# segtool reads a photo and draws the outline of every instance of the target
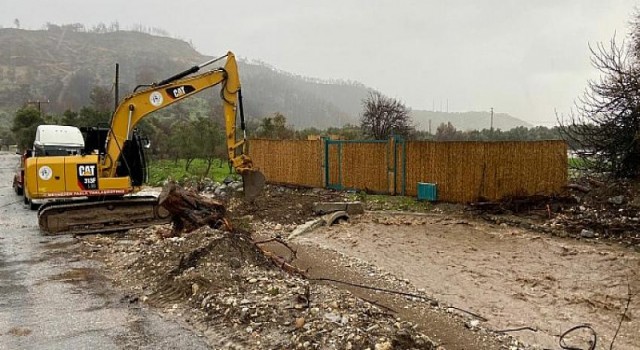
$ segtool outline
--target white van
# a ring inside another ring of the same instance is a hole
[[[85,145],[83,136],[81,132],[77,127],[56,125],[38,125],[33,146],[34,156],[63,156],[80,154]]]

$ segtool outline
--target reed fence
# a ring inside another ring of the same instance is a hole
[[[463,203],[482,199],[497,200],[508,196],[558,193],[567,183],[568,174],[567,161],[567,147],[564,141],[463,142],[406,141],[393,139],[386,141],[286,140],[268,140],[256,139],[250,141],[250,155],[270,182],[316,187],[363,190],[375,193],[402,194],[417,196],[417,182],[437,183],[439,201]]]

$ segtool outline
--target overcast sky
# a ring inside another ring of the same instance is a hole
[[[183,1],[115,0],[103,1],[69,0],[43,1],[21,0],[4,7],[0,14],[0,26],[12,28],[17,17],[23,29],[41,29],[46,22],[59,24],[82,23],[89,27],[99,23],[119,22],[121,30],[137,24],[162,28],[175,36],[191,41],[202,54],[213,56],[231,50],[241,57],[263,61],[279,69],[296,74],[326,79],[355,80],[401,100],[413,109],[446,110],[447,99],[450,111],[487,111],[492,107],[498,112],[505,112],[534,124],[551,125],[555,123],[554,109],[561,113],[568,112],[573,102],[596,72],[590,67],[588,45],[608,40],[616,33],[621,40],[628,33],[631,16],[640,1],[624,0],[501,0],[425,0],[421,1],[399,0],[307,0]]]

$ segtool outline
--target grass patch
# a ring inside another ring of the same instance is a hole
[[[588,166],[589,162],[582,158],[576,157],[574,158],[569,158],[568,161],[569,168],[574,169],[582,169]]]
[[[226,161],[214,160],[214,161],[208,174],[204,174],[207,166],[206,160],[196,159],[190,164],[189,171],[185,170],[186,160],[180,159],[176,162],[173,160],[160,160],[150,161],[148,166],[149,174],[148,184],[152,186],[160,186],[164,181],[169,179],[177,181],[179,183],[183,183],[187,181],[209,178],[215,181],[221,181],[230,175],[228,166]]]
[[[364,192],[360,192],[349,195],[349,199],[363,202],[367,210],[383,210],[398,211],[421,212],[427,212],[433,210],[433,205],[426,201],[418,201],[416,197],[382,195],[368,194]]]

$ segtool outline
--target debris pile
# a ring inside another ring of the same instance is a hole
[[[560,213],[544,225],[552,228],[560,228],[573,235],[583,238],[606,238],[632,245],[640,245],[640,193],[633,183],[622,181],[607,183],[592,179],[587,179],[587,184],[581,185],[581,190],[573,191],[573,195],[576,199],[577,204]]]
[[[190,232],[204,225],[214,228],[218,228],[223,226],[230,230],[230,226],[225,217],[226,209],[223,202],[210,198],[201,196],[192,191],[186,190],[172,182],[165,185],[158,198],[158,204],[164,208],[170,215],[173,228],[173,235],[177,235],[181,232]]]
[[[250,204],[237,197],[229,198],[227,206],[229,216],[236,224],[241,221],[260,222],[264,224],[281,225],[291,225],[295,226],[304,223],[317,217],[313,210],[315,203],[326,201],[338,201],[345,200],[345,194],[340,192],[324,189],[316,189],[266,185],[263,193],[260,197],[256,198],[254,203]]]
[[[564,194],[553,196],[508,197],[498,202],[479,202],[470,204],[469,209],[480,212],[486,220],[497,223],[504,223],[523,227],[540,231],[579,238],[591,238],[615,240],[629,245],[640,246],[640,190],[635,184],[625,181],[614,181],[606,182],[589,178],[584,178],[578,183],[568,185]]]
[[[494,201],[482,200],[475,202],[469,204],[469,209],[485,213],[499,214],[512,213],[516,214],[521,213],[525,213],[529,214],[536,213],[549,217],[550,213],[561,211],[565,208],[577,203],[575,196],[561,195],[532,195],[530,196],[508,196],[498,201]]]
[[[348,292],[325,285],[312,283],[301,276],[276,266],[276,261],[245,233],[224,231],[205,226],[180,236],[166,237],[171,228],[166,225],[130,231],[122,236],[87,236],[82,238],[81,251],[88,257],[104,261],[114,282],[129,290],[128,300],[132,303],[141,302],[184,316],[211,339],[215,348],[250,349],[276,348],[288,349],[437,349],[433,342],[417,331],[415,324],[397,319],[386,310],[356,297]]]

